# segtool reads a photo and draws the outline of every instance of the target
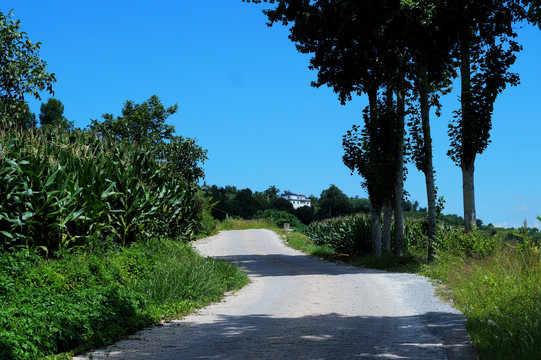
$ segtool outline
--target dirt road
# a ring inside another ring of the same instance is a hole
[[[202,255],[235,261],[248,272],[252,283],[240,291],[186,318],[139,332],[133,338],[76,359],[154,359],[416,359],[436,360],[440,359],[463,360],[477,358],[464,328],[464,317],[455,309],[438,301],[433,295],[433,286],[420,276],[363,269],[330,263],[303,254],[285,246],[276,234],[268,230],[224,231],[216,236],[199,241],[193,245]]]

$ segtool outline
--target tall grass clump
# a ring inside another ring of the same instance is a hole
[[[91,133],[81,131],[68,133],[61,130],[39,130],[4,130],[0,135],[0,246],[5,250],[26,246],[40,249],[48,253],[75,246],[82,246],[94,236],[109,238],[126,246],[140,237],[163,236],[190,236],[199,225],[199,212],[193,201],[194,188],[170,175],[152,154],[152,150],[100,138]]]
[[[437,261],[425,269],[425,274],[441,280],[452,290],[455,306],[463,312],[468,319],[467,326],[471,337],[479,351],[482,359],[538,359],[541,346],[541,276],[541,250],[530,244],[507,244],[499,247],[489,255],[470,257],[463,255],[443,253]]]
[[[541,346],[541,271],[541,251],[538,244],[531,242],[525,231],[518,242],[510,243],[497,236],[484,236],[476,230],[466,234],[461,228],[447,228],[440,230],[439,239],[438,254],[435,262],[426,266],[423,273],[431,277],[442,281],[452,292],[452,298],[456,307],[466,315],[469,333],[480,354],[481,359],[539,359]]]
[[[218,300],[225,291],[236,289],[246,284],[248,280],[245,274],[228,263],[200,257],[188,245],[177,241],[152,238],[124,247],[112,244],[108,246],[74,250],[57,259],[44,259],[35,249],[25,248],[12,252],[0,253],[0,359],[12,360],[36,359],[65,352],[76,353],[109,344],[164,318],[181,316],[201,306]]]

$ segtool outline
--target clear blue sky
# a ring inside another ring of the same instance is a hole
[[[299,54],[287,37],[287,30],[281,26],[267,27],[259,5],[244,3],[240,0],[174,1],[96,1],[91,2],[69,1],[21,1],[1,2],[0,11],[7,13],[11,8],[31,40],[43,42],[40,55],[48,64],[48,69],[56,74],[55,95],[65,106],[65,115],[79,127],[84,127],[104,113],[119,114],[126,99],[141,102],[156,93],[165,105],[179,104],[179,112],[170,118],[179,135],[195,138],[202,147],[208,149],[209,160],[204,165],[207,184],[229,185],[261,191],[274,184],[278,189],[317,195],[334,183],[349,196],[366,197],[359,175],[352,175],[342,163],[341,136],[360,120],[367,98],[357,98],[343,107],[330,89],[309,87],[316,73],[307,69],[309,56]],[[495,108],[491,145],[478,159],[476,165],[477,215],[487,224],[518,227],[526,218],[530,226],[541,226],[535,215],[541,215],[541,72],[539,68],[541,56],[541,30],[531,27],[518,30],[523,48],[513,69],[521,75],[521,86],[507,89],[498,99]],[[446,200],[445,213],[462,215],[461,172],[446,155],[448,147],[447,124],[453,110],[459,106],[456,93],[444,98],[444,117],[432,119],[437,187]],[[426,207],[426,193],[423,175],[410,166],[406,187],[411,199]],[[40,101],[30,101],[31,109],[38,114]]]

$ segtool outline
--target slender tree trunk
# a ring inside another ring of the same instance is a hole
[[[381,242],[381,205],[375,203],[373,198],[371,196],[370,200],[371,206],[371,215],[372,247],[372,253],[377,256],[381,256],[382,251]],[[369,104],[369,109],[370,117],[369,115],[370,122],[375,121],[376,117],[377,105],[377,87],[373,86],[368,90]],[[370,133],[373,130],[369,130],[369,137],[373,138],[374,134]],[[373,126],[369,126],[369,129],[373,129]]]
[[[426,70],[423,69],[421,76],[420,96],[421,114],[423,136],[424,148],[424,168],[428,206],[428,236],[429,240],[428,249],[428,260],[430,261],[434,260],[435,254],[435,246],[437,241],[436,216],[436,199],[434,173],[432,157],[432,142],[430,128],[430,121],[429,113],[430,109],[429,102],[428,84]]]
[[[381,256],[382,252],[381,231],[381,209],[377,208],[371,203],[371,219],[372,241],[372,254],[376,256]]]
[[[383,248],[383,252],[387,253],[391,253],[391,234],[392,216],[393,210],[390,199],[384,206],[383,211],[383,218],[384,220],[383,225],[382,236]]]
[[[403,208],[402,204],[403,200],[404,184],[404,142],[405,120],[405,103],[403,94],[400,89],[397,93],[397,123],[398,139],[396,159],[396,179],[394,197],[395,238],[395,245],[394,252],[396,256],[403,256],[404,252],[404,229]]]
[[[474,173],[475,151],[470,141],[473,135],[469,133],[473,127],[470,124],[473,119],[472,98],[471,89],[470,38],[469,30],[464,32],[461,44],[461,63],[460,67],[461,77],[461,110],[462,120],[460,125],[461,137],[461,147],[460,156],[463,185],[463,200],[465,227],[466,232],[470,232],[476,223],[475,197],[474,186]]]
[[[392,199],[394,196],[394,189],[389,191],[389,193],[385,195],[386,199],[383,205],[383,227],[382,232],[383,252],[390,253],[391,249],[391,239],[392,217],[393,208],[392,203]],[[386,93],[386,112],[395,112],[393,94],[393,90],[391,86],[387,84]],[[392,123],[380,124],[387,129],[389,135],[394,134],[395,126],[396,125],[393,121]],[[395,144],[393,144],[384,151],[388,152],[394,148]],[[391,144],[397,139],[388,139]],[[395,154],[389,154],[385,156],[395,156]],[[391,176],[390,175],[383,174],[383,176]],[[390,117],[389,121],[394,118]]]

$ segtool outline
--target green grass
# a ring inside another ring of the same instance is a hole
[[[217,231],[228,230],[236,230],[259,229],[264,229],[279,230],[279,228],[272,222],[268,220],[264,219],[254,219],[248,220],[228,218],[224,220],[217,225]]]
[[[72,354],[109,344],[159,320],[181,316],[222,297],[224,292],[242,287],[248,282],[246,275],[228,263],[199,257],[189,246],[177,241],[154,239],[136,243],[128,247],[110,246],[106,249],[97,247],[68,253],[55,260],[41,258],[35,251],[26,249],[0,255],[0,359],[34,359],[49,356],[56,359],[64,358]]]
[[[280,231],[279,233],[286,244],[295,249],[313,255],[329,259],[336,254],[334,250],[330,247],[326,245],[316,245],[310,238],[305,235],[301,233],[296,232]]]
[[[442,256],[434,263],[427,266],[422,273],[439,280],[451,290],[455,306],[465,314],[468,319],[467,326],[471,337],[478,349],[482,359],[539,359],[541,346],[541,272],[540,268],[541,258],[541,251],[534,246],[507,245],[488,256],[481,258],[476,258],[452,255]]]

